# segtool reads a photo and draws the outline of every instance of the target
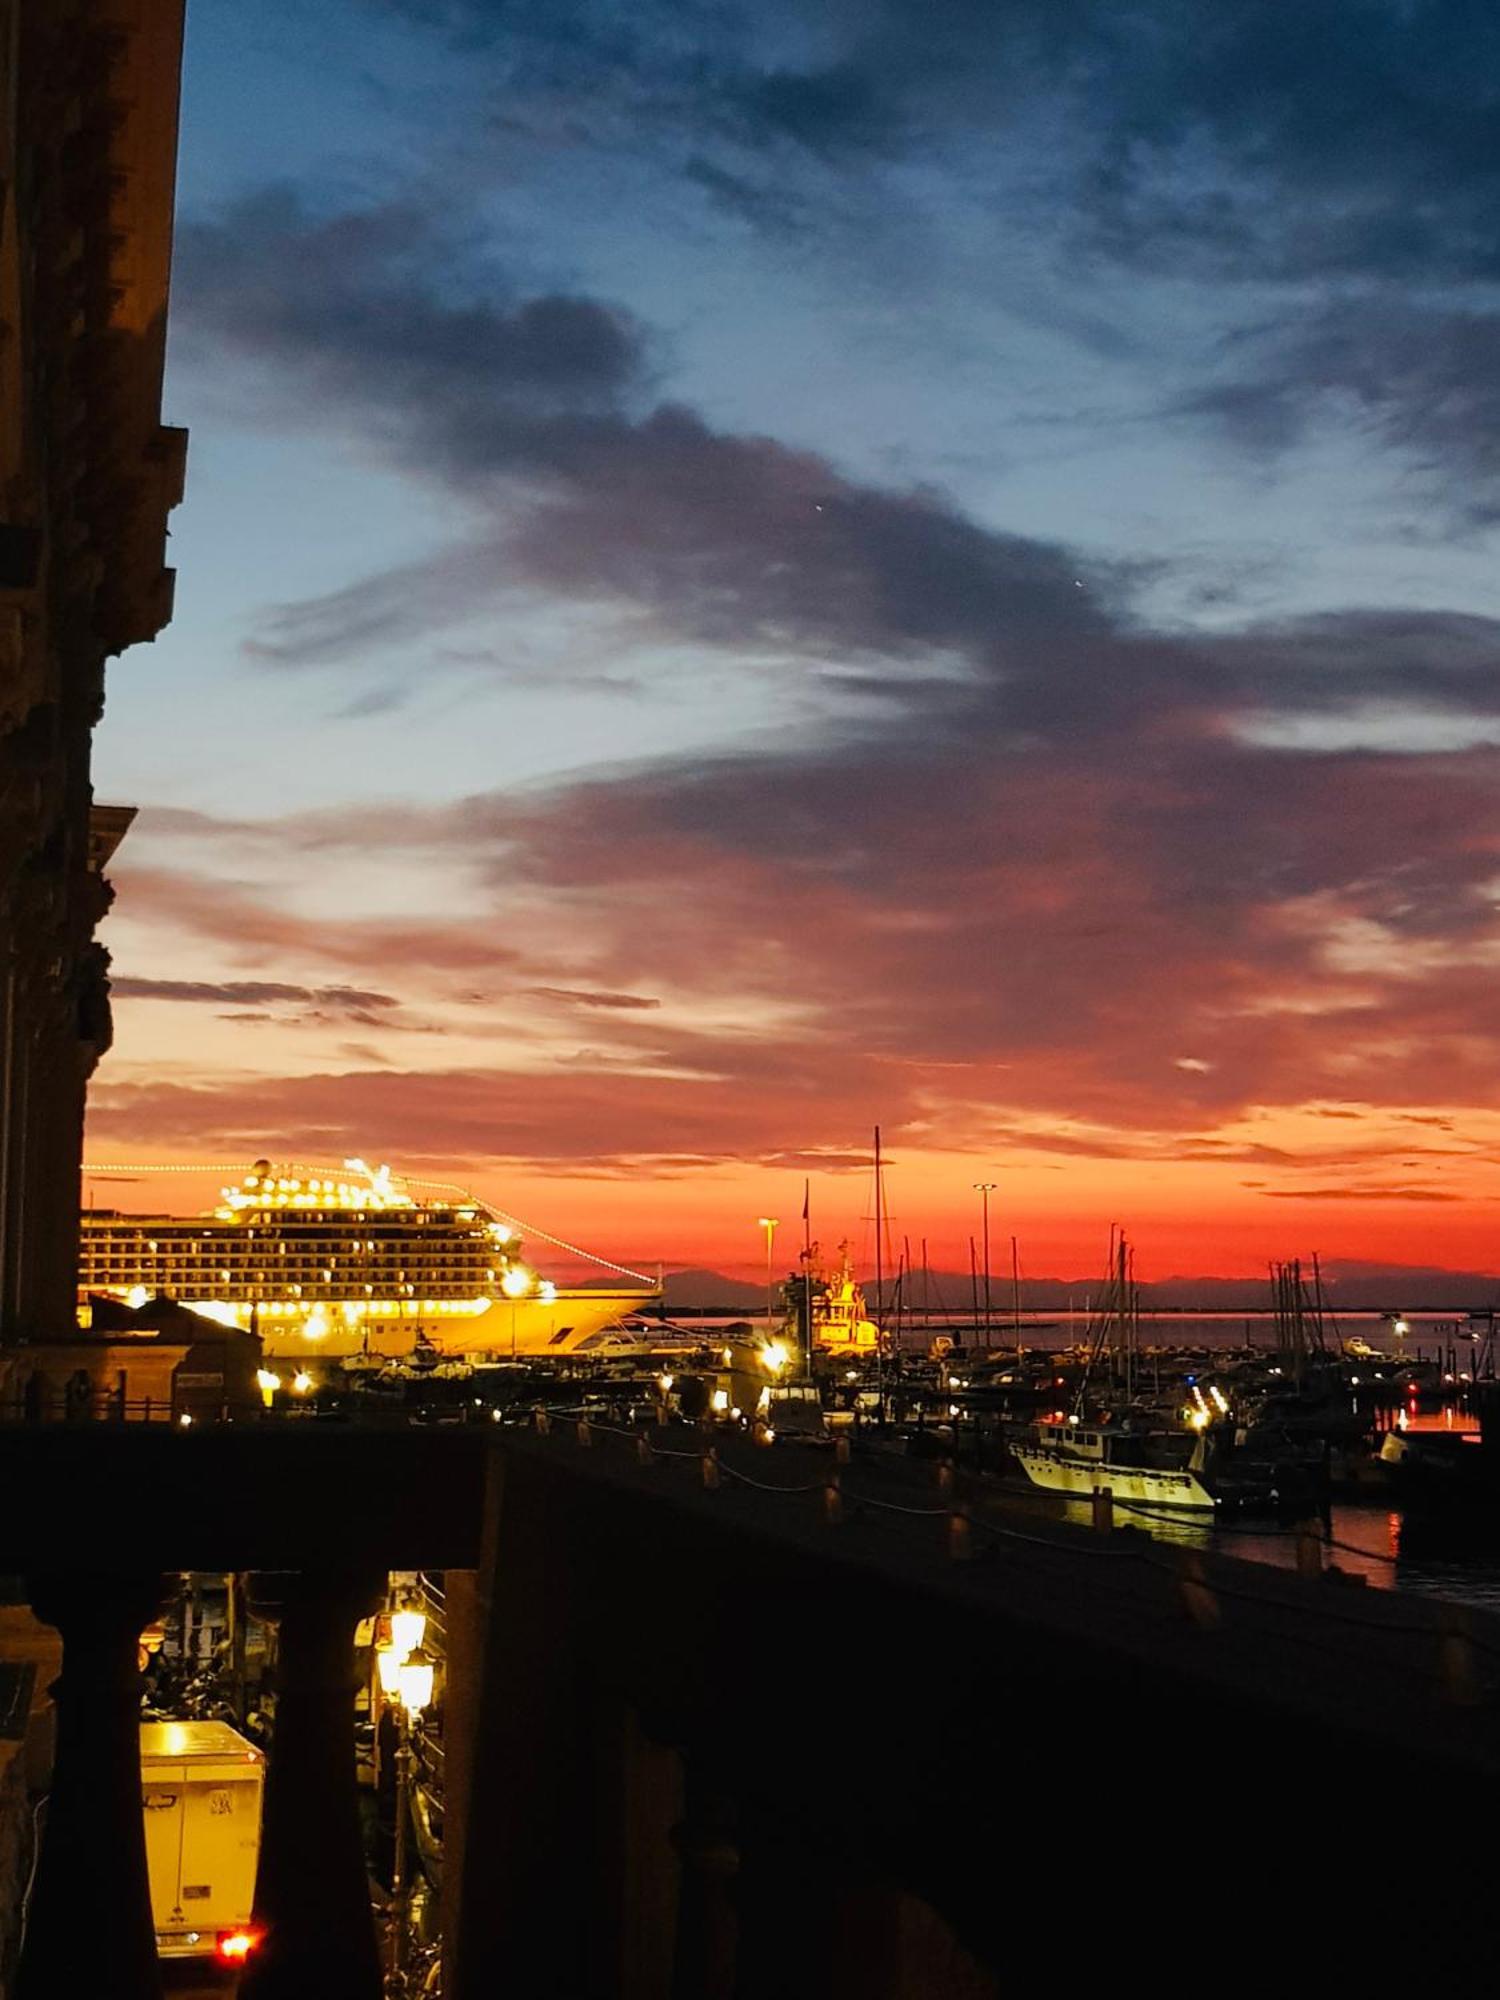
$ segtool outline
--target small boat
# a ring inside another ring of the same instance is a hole
[[[1038,1426],[1036,1442],[1018,1441],[1012,1445],[1013,1454],[1034,1486],[1072,1497],[1087,1497],[1097,1490],[1109,1491],[1118,1502],[1212,1514],[1218,1502],[1204,1482],[1201,1443],[1188,1467],[1153,1466],[1146,1461],[1145,1440],[1139,1433],[1116,1431],[1078,1418]]]

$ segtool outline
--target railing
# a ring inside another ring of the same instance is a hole
[[[178,1407],[171,1398],[125,1398],[116,1394],[69,1397],[53,1393],[40,1404],[23,1391],[0,1397],[0,1424],[22,1424],[32,1427],[114,1423],[180,1423],[206,1420]]]

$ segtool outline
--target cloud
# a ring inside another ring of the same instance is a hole
[[[1060,673],[1109,633],[1118,581],[1059,546],[978,527],[933,492],[884,490],[848,480],[824,459],[766,438],[718,432],[689,408],[650,400],[644,341],[617,312],[590,299],[517,301],[499,307],[446,300],[449,247],[404,210],[314,220],[287,194],[244,202],[221,223],[192,225],[183,235],[181,312],[193,330],[273,370],[276,396],[306,419],[337,428],[407,471],[440,482],[469,507],[475,535],[434,557],[265,614],[252,646],[258,658],[290,664],[346,658],[456,622],[519,590],[611,605],[642,628],[701,645],[762,648],[846,664],[917,660],[951,647],[1002,670],[1009,655],[1048,640]],[[541,310],[561,326],[534,333],[530,316]]]
[[[1263,1190],[1269,1198],[1303,1201],[1322,1200],[1345,1202],[1393,1201],[1428,1202],[1456,1202],[1466,1198],[1457,1193],[1418,1187],[1373,1187],[1352,1185],[1298,1189]]]
[[[279,962],[292,955],[313,963],[375,971],[399,966],[409,973],[470,972],[514,966],[519,952],[456,917],[449,921],[428,923],[401,918],[361,920],[302,916],[277,907],[275,902],[239,883],[189,869],[120,867],[113,874],[131,915],[223,946],[241,963]],[[374,1006],[395,1004],[378,994]],[[111,986],[120,993],[123,982],[114,978]]]
[[[157,1000],[203,1004],[253,1005],[270,1002],[293,1002],[341,1010],[358,1009],[366,1011],[396,1007],[400,1004],[392,995],[343,986],[315,988],[279,982],[255,981],[191,981],[116,975],[111,978],[111,993],[116,999]]]
[[[660,1007],[660,999],[627,993],[573,990],[540,985],[526,990],[534,996],[584,1008],[611,1010],[652,1010]]]
[[[266,613],[252,646],[259,657],[286,664],[355,658],[474,617],[522,593],[611,608],[622,634],[794,661],[851,711],[919,712],[926,741],[970,735],[978,710],[998,747],[1142,731],[1200,736],[1226,727],[1305,730],[1308,716],[1368,715],[1381,705],[1438,712],[1461,743],[1469,716],[1483,718],[1476,740],[1500,717],[1500,627],[1488,619],[1398,612],[1334,615],[1195,640],[1142,629],[1131,613],[1132,572],[1085,561],[1062,545],[982,525],[929,489],[886,489],[850,479],[825,459],[764,437],[726,434],[682,406],[651,401],[644,335],[594,300],[454,302],[450,243],[404,209],[318,220],[281,194],[245,202],[224,221],[188,231],[184,310],[192,326],[274,369],[280,397],[415,475],[440,482],[469,509],[471,536],[432,557]],[[571,334],[544,367],[526,333],[532,303],[560,312]]]
[[[740,9],[584,0],[520,10],[489,0],[365,0],[369,7],[446,39],[489,84],[503,179],[507,145],[589,155],[606,176],[625,152],[746,227],[795,241],[812,258],[840,245],[866,283],[880,281],[880,246],[909,233],[934,248],[950,233],[970,272],[988,260],[1024,265],[1028,238],[1046,264],[1087,262],[1164,280],[1200,339],[1209,320],[1234,329],[1216,379],[1164,399],[1168,410],[1210,416],[1237,445],[1259,455],[1300,441],[1313,421],[1360,429],[1418,477],[1417,490],[1479,527],[1496,519],[1495,279],[1500,276],[1500,152],[1493,135],[1500,21],[1472,0],[1323,0],[1291,17],[1261,0],[1215,0],[1210,17],[1186,0],[1003,0],[981,7],[968,0],[861,0],[822,12],[814,28],[793,0]],[[883,259],[904,284],[909,258]]]
[[[1354,426],[1400,457],[1428,497],[1453,510],[1473,529],[1500,521],[1500,314],[1492,309],[1460,308],[1411,299],[1368,295],[1341,299],[1233,345],[1228,379],[1192,393],[1179,405],[1186,413],[1209,416],[1246,449],[1265,455],[1285,451],[1318,425]]]
[[[294,854],[351,848],[433,859],[491,922],[292,916],[267,895],[187,869],[120,870],[128,907],[222,947],[232,966],[270,966],[280,957],[431,991],[460,975],[589,1013],[589,1040],[517,1076],[388,1071],[373,1113],[396,1136],[398,1111],[459,1154],[488,1148],[513,1119],[517,1155],[618,1162],[636,1148],[673,1161],[848,1152],[875,1118],[929,1146],[1015,1145],[1154,1159],[1286,1161],[1271,1142],[1216,1143],[1214,1122],[1344,1098],[1423,1106],[1496,1102],[1500,1029],[1495,930],[1500,623],[1436,611],[1351,610],[1200,635],[1153,629],[1136,608],[1136,573],[976,519],[939,491],[878,486],[771,437],[734,434],[659,396],[650,335],[626,315],[584,296],[529,300],[413,209],[320,218],[282,194],[192,226],[185,240],[183,309],[193,333],[264,372],[268,417],[315,424],[437,490],[461,511],[463,533],[436,556],[264,615],[254,645],[275,664],[356,660],[530,596],[607,608],[620,632],[818,681],[830,712],[822,727],[738,753],[680,759],[442,805],[307,815],[260,834]],[[165,1086],[105,1100],[166,1141],[194,1124],[226,1145],[242,1112],[237,1091]],[[286,1082],[279,1109],[307,1138],[354,1123],[371,1082],[363,1072]],[[550,940],[499,946],[535,931],[501,921],[516,906],[553,913]],[[633,994],[644,962],[659,1008]],[[1091,1129],[1046,1133],[1064,1114]]]
[[[1500,26],[1469,0],[1327,0],[1292,17],[1257,0],[1217,0],[1210,17],[1186,0],[1002,0],[980,7],[967,0],[864,0],[821,11],[814,25],[793,0],[740,9],[644,0],[628,9],[604,0],[560,0],[546,8],[515,9],[496,0],[368,0],[372,7],[443,35],[491,77],[500,128],[537,143],[645,153],[716,188],[739,216],[772,224],[813,214],[887,164],[946,168],[948,188],[1019,196],[1046,229],[1083,231],[1095,251],[1180,274],[1193,268],[1284,277],[1339,271],[1490,279],[1496,274],[1500,188],[1491,80],[1500,64]],[[911,196],[894,172],[880,194]]]

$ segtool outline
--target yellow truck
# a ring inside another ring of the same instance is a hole
[[[214,1957],[227,1964],[242,1963],[258,1941],[251,1921],[265,1768],[263,1753],[229,1725],[215,1721],[146,1722],[141,1729],[142,1789],[149,1877],[159,1956],[165,1958]]]

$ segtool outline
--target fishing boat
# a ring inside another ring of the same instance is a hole
[[[1012,1452],[1033,1486],[1071,1497],[1087,1497],[1099,1490],[1110,1492],[1117,1501],[1212,1515],[1218,1503],[1204,1480],[1206,1448],[1200,1436],[1189,1465],[1179,1468],[1148,1463],[1146,1438],[1142,1435],[1088,1422],[1080,1417],[1038,1426],[1035,1441],[1014,1442]]]

